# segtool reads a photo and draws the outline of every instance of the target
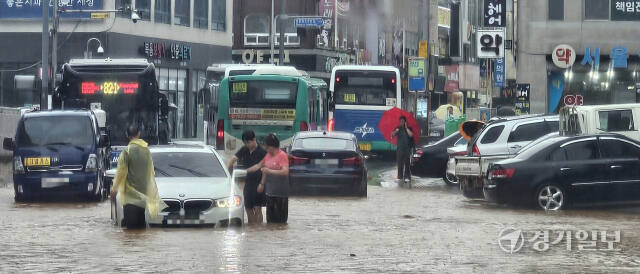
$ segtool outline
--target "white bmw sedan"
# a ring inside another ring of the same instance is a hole
[[[210,146],[179,145],[168,145],[164,146],[151,146],[150,150],[154,164],[156,180],[160,197],[168,206],[155,218],[147,221],[151,225],[181,226],[186,225],[210,225],[217,226],[242,225],[244,221],[244,211],[242,193],[226,169],[219,155]],[[123,218],[123,212],[117,195],[114,205],[112,201],[112,219],[120,225]]]

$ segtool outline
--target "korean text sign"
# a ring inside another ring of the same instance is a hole
[[[515,102],[515,109],[516,115],[520,115],[529,114],[530,110],[530,84],[517,84],[517,96]]]
[[[504,46],[505,36],[505,28],[491,28],[489,29],[479,29],[477,32],[477,54],[478,58],[503,58],[504,56],[505,44]]]
[[[610,5],[611,5],[610,9],[611,21],[640,21],[640,1],[636,0],[611,0]]]
[[[0,3],[0,18],[42,18],[42,3],[46,3],[48,1],[50,7],[49,16],[53,17],[53,0],[2,0]],[[59,0],[59,8],[69,10],[101,10],[103,5],[102,0]],[[62,18],[91,18],[91,12],[82,13],[59,13]]]
[[[506,27],[506,0],[484,0],[484,26],[489,27]]]
[[[504,87],[505,85],[505,65],[504,58],[497,58],[499,59],[494,59],[494,86],[499,87]]]

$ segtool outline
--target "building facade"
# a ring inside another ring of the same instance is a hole
[[[159,87],[176,107],[170,118],[174,138],[189,138],[202,136],[202,107],[197,99],[197,92],[204,87],[206,67],[214,63],[231,63],[233,0],[91,0],[74,2],[60,0],[61,8],[68,10],[86,9],[111,10],[129,6],[138,11],[141,19],[134,23],[130,18],[131,14],[122,12],[105,14],[97,13],[61,13],[57,45],[57,67],[74,58],[146,58],[155,64]],[[0,54],[0,106],[20,106],[39,104],[42,24],[40,1],[1,1],[0,6],[0,48],[4,49]],[[35,78],[34,84],[25,86],[20,79]],[[97,54],[99,44],[103,47],[105,53]]]
[[[529,83],[532,113],[555,113],[562,106],[580,104],[586,105],[620,103],[640,102],[637,70],[640,66],[640,38],[640,27],[640,5],[637,1],[621,0],[530,0],[518,2],[518,40],[517,55],[518,83]]]
[[[288,1],[285,11],[288,16],[325,16],[324,26],[301,29],[297,29],[294,24],[294,18],[285,19],[283,28],[285,34],[283,63],[308,72],[310,76],[329,80],[331,69],[338,64],[347,64],[358,63],[358,53],[361,49],[360,45],[353,42],[351,34],[341,33],[342,30],[347,28],[344,14],[353,11],[350,5],[338,5],[342,2],[324,0],[304,0],[300,1]],[[237,0],[234,6],[234,19],[233,30],[234,34],[233,45],[233,63],[255,64],[260,63],[279,63],[279,40],[280,28],[277,23],[281,13],[281,1],[274,1],[274,7],[271,0]],[[274,28],[273,53],[271,49],[271,41],[269,37],[272,31],[271,26]],[[274,13],[273,19],[270,14],[273,7]],[[335,31],[337,25],[338,32]],[[360,63],[364,63],[361,58]]]

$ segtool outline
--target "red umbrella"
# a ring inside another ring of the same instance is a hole
[[[412,129],[414,141],[418,145],[421,128],[418,123],[411,113],[395,107],[391,109],[386,111],[382,115],[378,124],[378,128],[386,140],[394,145],[397,144],[397,137],[391,137],[393,130],[399,126],[399,121],[400,117],[405,117],[407,122],[407,126]]]

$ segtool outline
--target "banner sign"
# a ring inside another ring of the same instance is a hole
[[[530,112],[530,84],[517,84],[517,95],[515,105],[515,109],[516,115],[522,115],[529,114]]]
[[[636,0],[611,0],[610,3],[611,7],[610,8],[610,17],[612,21],[640,21],[640,1]]]
[[[53,18],[53,0],[2,0],[0,3],[0,18],[29,18],[38,19],[42,18],[42,3],[48,1],[50,9],[49,12],[49,17]],[[59,0],[59,8],[69,10],[85,10],[89,11],[94,10],[101,10],[103,6],[102,0]],[[59,12],[60,18],[91,18],[91,12],[79,12],[69,13]]]
[[[494,86],[499,87],[504,87],[505,85],[505,65],[504,58],[494,59]]]

